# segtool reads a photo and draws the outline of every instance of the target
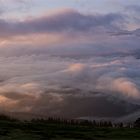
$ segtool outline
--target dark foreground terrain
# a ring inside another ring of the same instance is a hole
[[[92,125],[80,124],[76,124],[56,122],[34,121],[22,121],[1,119],[0,122],[0,140],[140,140],[140,129],[138,128],[117,128],[105,127],[107,128],[101,127],[95,127]]]

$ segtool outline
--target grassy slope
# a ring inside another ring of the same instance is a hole
[[[127,128],[96,128],[89,126],[81,126],[71,125],[57,124],[37,123],[28,123],[18,122],[4,121],[0,121],[0,140],[50,140],[48,139],[53,140],[140,140],[140,129],[132,128],[133,129]]]

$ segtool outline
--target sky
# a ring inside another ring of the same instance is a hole
[[[130,115],[139,114],[140,106],[140,33],[140,4],[139,0],[53,0],[0,0],[0,112],[27,113],[31,113],[36,115],[40,114],[46,116],[57,116],[69,118],[98,118],[114,118],[118,119],[125,118]]]

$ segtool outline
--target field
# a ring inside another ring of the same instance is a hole
[[[34,122],[26,122],[16,121],[0,120],[0,140],[140,140],[140,129],[138,128],[96,128],[92,126],[86,125],[79,125],[55,123]]]

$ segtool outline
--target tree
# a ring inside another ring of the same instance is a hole
[[[134,126],[136,127],[140,127],[140,118],[139,118],[135,121]]]

